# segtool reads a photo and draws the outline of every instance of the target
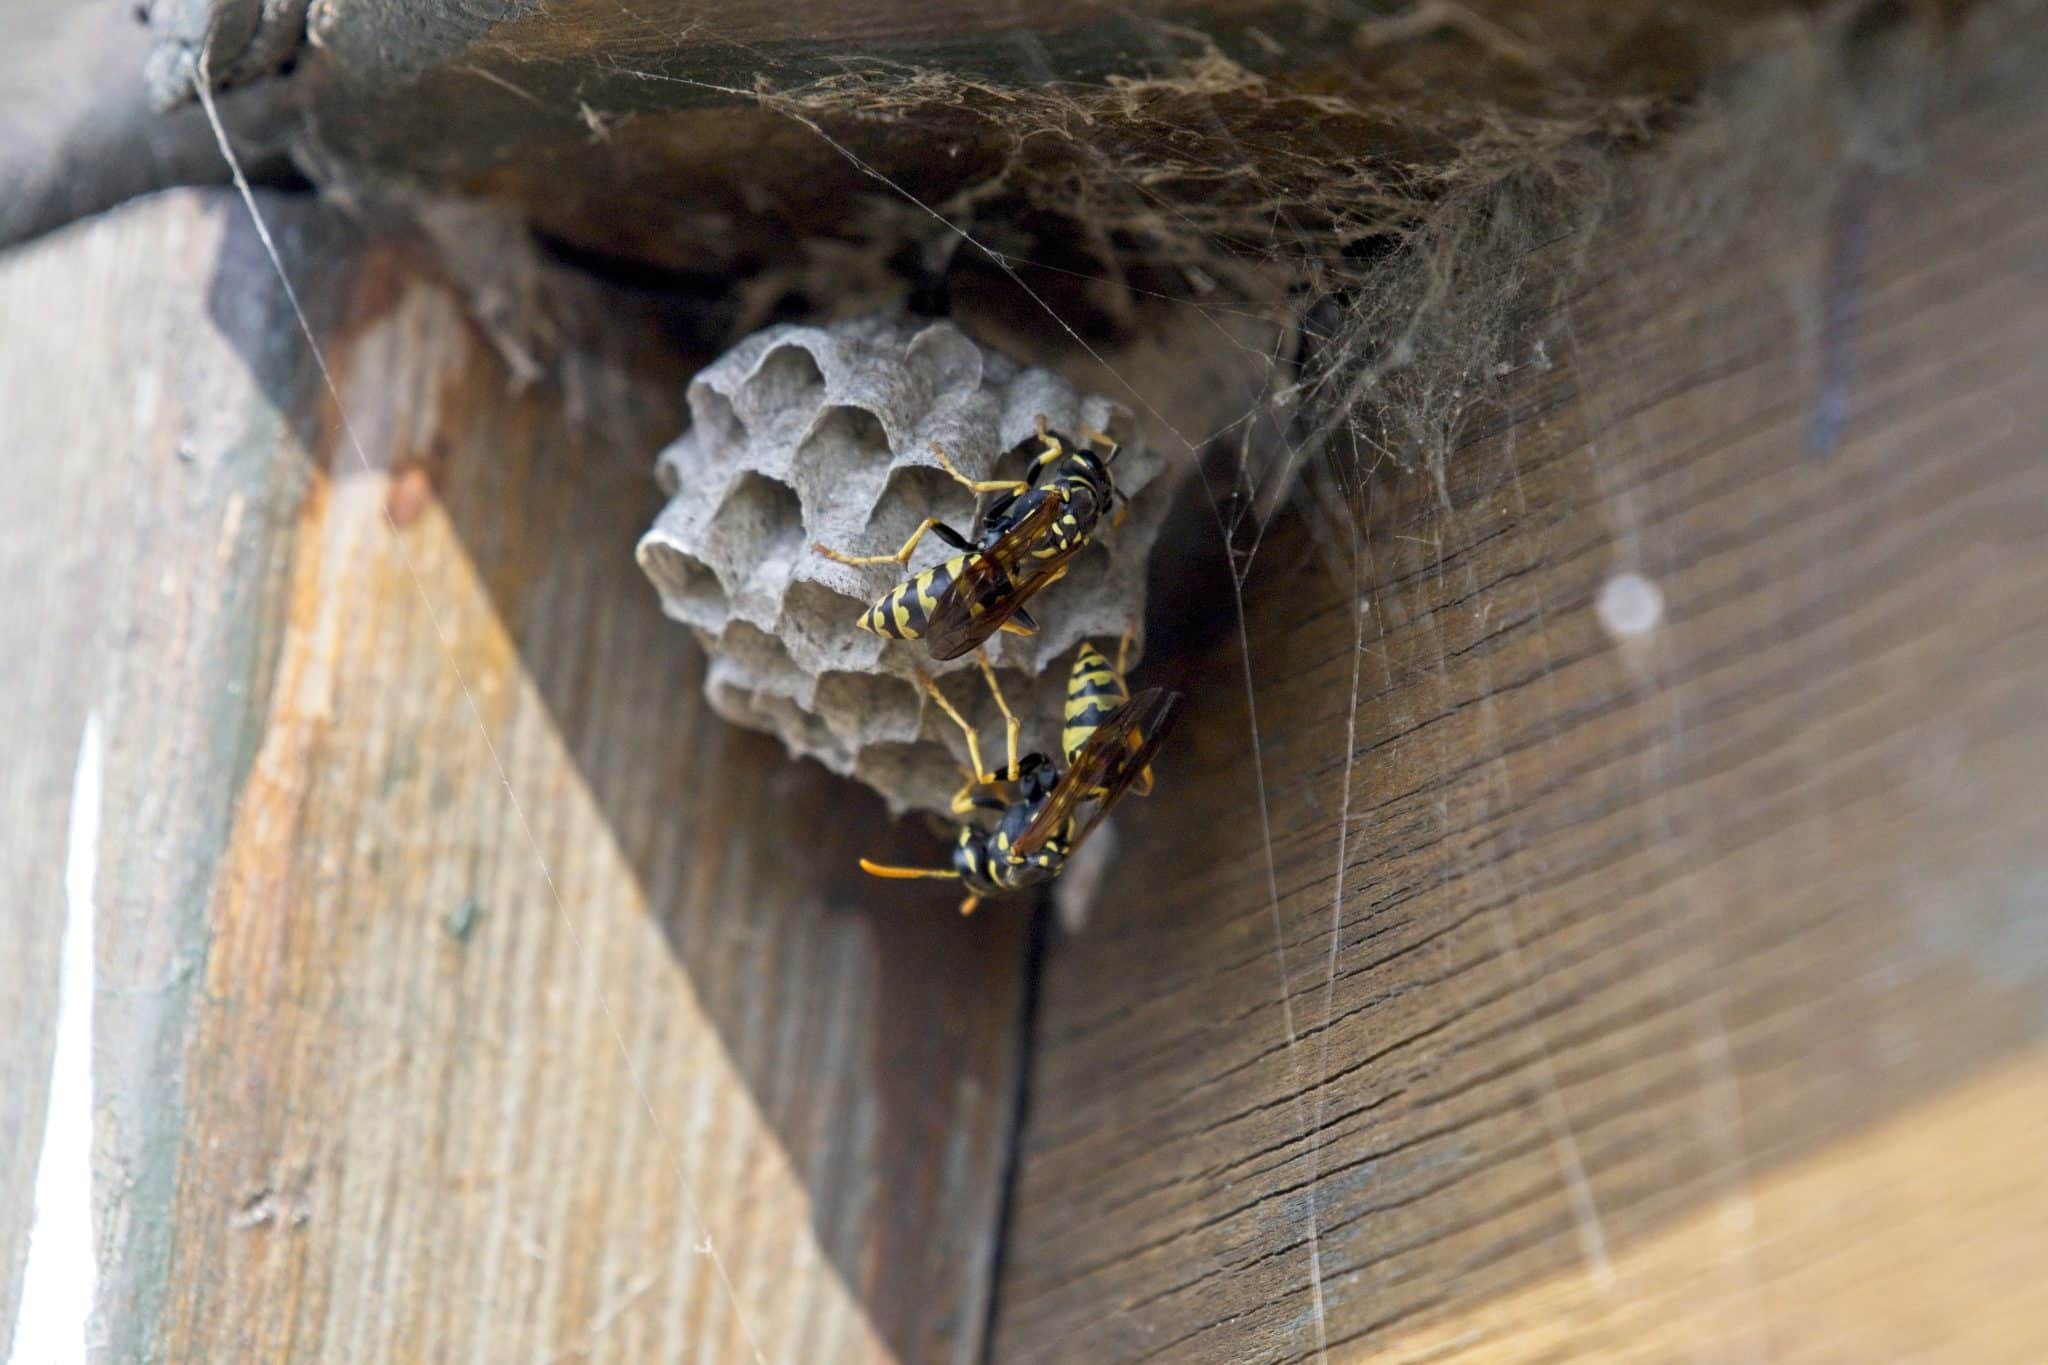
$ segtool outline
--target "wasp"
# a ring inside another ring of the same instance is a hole
[[[998,631],[1030,636],[1039,629],[1025,605],[1034,594],[1065,576],[1071,557],[1087,544],[1107,515],[1113,527],[1120,523],[1128,504],[1109,470],[1121,448],[1111,437],[1084,425],[1079,428],[1086,445],[1049,430],[1044,414],[1037,416],[1036,434],[1018,447],[1032,457],[1026,480],[973,480],[962,473],[936,441],[930,447],[942,470],[976,495],[999,494],[977,519],[974,537],[965,536],[935,516],[926,518],[894,554],[857,556],[814,544],[813,551],[851,567],[888,563],[904,568],[927,533],[935,536],[957,553],[899,583],[858,617],[858,627],[891,639],[924,639],[933,659],[950,660],[972,652]]]
[[[1147,794],[1153,785],[1149,762],[1165,736],[1182,697],[1159,687],[1131,696],[1123,672],[1130,639],[1126,635],[1114,666],[1092,645],[1083,644],[1069,678],[1062,743],[1064,766],[1037,752],[1018,757],[1016,722],[985,659],[983,673],[1009,726],[1008,767],[1000,773],[983,770],[976,733],[925,673],[918,675],[921,684],[966,736],[973,772],[949,805],[954,816],[962,818],[950,868],[910,868],[859,860],[863,871],[881,878],[958,879],[967,891],[959,913],[970,914],[984,898],[1024,891],[1052,880],[1128,789]],[[1076,812],[1086,800],[1096,803],[1084,824]],[[972,822],[974,815],[994,818],[988,827]]]

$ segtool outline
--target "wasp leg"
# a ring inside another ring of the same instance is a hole
[[[972,793],[983,786],[979,774],[964,765],[955,764],[963,779],[963,783],[949,799],[948,808],[952,815],[961,816],[971,813],[978,803]]]
[[[1121,449],[1120,443],[1099,430],[1085,424],[1081,424],[1076,427],[1077,434],[1083,439],[1108,451],[1101,459],[1105,466],[1114,461]]]
[[[1013,612],[1000,628],[1005,633],[1026,637],[1037,634],[1040,628],[1039,624],[1028,610],[1020,607]]]
[[[1038,633],[1039,625],[1029,611],[1021,607],[1014,610],[999,628],[1004,633],[1028,637]],[[1040,587],[1050,586],[1066,576],[1071,566],[1063,565],[1046,578]]]
[[[1008,766],[1004,774],[1005,780],[1015,782],[1019,772],[1019,756],[1018,752],[1021,723],[1009,707],[1000,689],[994,670],[987,657],[985,650],[977,650],[977,660],[997,706],[1005,721],[1006,731]]]
[[[973,728],[938,688],[930,676],[920,669],[916,675],[920,684],[937,704],[960,729],[966,739],[971,765],[980,785],[988,785],[995,781],[1003,780],[999,774],[989,773],[983,764],[976,735]]]
[[[1109,529],[1113,531],[1119,528],[1128,516],[1130,504],[1128,496],[1122,489],[1112,487],[1112,499],[1114,510],[1108,522]]]
[[[922,522],[898,550],[891,554],[857,556],[834,550],[815,542],[811,550],[829,559],[850,566],[893,563],[905,568],[916,547],[927,533],[935,534],[943,541],[956,550],[967,551],[973,548],[971,542],[936,517],[931,517]]]
[[[964,475],[953,463],[943,448],[935,440],[929,447],[945,472],[974,493],[999,492],[1015,493],[1024,491],[1030,486],[1027,482],[1018,480],[973,480]]]
[[[859,864],[863,871],[880,878],[895,879],[948,879],[957,878],[959,874],[955,869],[915,868],[878,864],[866,858],[860,858]]]
[[[983,776],[962,766],[960,770],[965,780],[949,801],[949,809],[955,816],[964,816],[977,811],[1001,814],[1007,810],[1007,804],[994,796],[972,794],[978,791],[997,791],[996,783],[1002,780],[994,775]]]
[[[977,812],[1001,814],[1009,809],[1004,803],[985,797],[971,797],[968,793],[984,785],[978,782],[969,782],[953,795],[949,808],[954,815],[964,816]]]
[[[1042,411],[1034,416],[1036,438],[1041,442],[1042,450],[1033,462],[1033,478],[1065,453],[1061,442],[1050,434],[1048,418]]]
[[[1040,628],[1034,617],[1025,608],[1018,608],[1012,612],[998,629],[1004,633],[1027,637],[1037,634]],[[1041,586],[1050,586],[1066,576],[1069,566],[1063,565],[1046,578]]]
[[[982,897],[978,895],[969,895],[960,903],[959,912],[962,916],[971,915],[978,906]]]

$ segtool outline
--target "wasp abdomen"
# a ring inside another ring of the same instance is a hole
[[[907,640],[922,638],[939,597],[951,584],[966,563],[967,555],[958,555],[908,578],[878,600],[857,621],[859,628],[890,638]]]
[[[1091,644],[1084,643],[1077,655],[1070,677],[1063,720],[1062,745],[1067,761],[1071,763],[1092,734],[1108,716],[1129,699],[1127,684],[1108,659]]]

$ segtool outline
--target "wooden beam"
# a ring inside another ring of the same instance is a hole
[[[1631,130],[1659,103],[1690,92],[1730,51],[1742,21],[1796,9],[1784,0],[1676,8],[1666,0],[1554,0],[1539,7],[1500,0],[1389,18],[1387,4],[1330,7],[1291,0],[1074,0],[1018,5],[1007,0],[836,0],[799,7],[759,0],[595,0],[504,9],[443,3],[311,7],[272,128],[294,137],[314,178],[452,192],[509,205],[551,238],[597,256],[707,281],[781,270],[834,302],[902,255],[946,265],[966,228],[1055,298],[1080,292],[1074,273],[1120,277],[1132,271],[1253,269],[1275,214],[1329,237],[1301,250],[1333,256],[1356,237],[1401,226],[1403,186],[1447,172],[1469,139],[1523,138],[1536,150],[1571,130]],[[233,0],[184,0],[152,66],[164,101],[191,83],[202,34],[250,32],[248,51],[224,39],[212,60],[216,77],[279,51],[271,10],[294,24],[298,9]],[[972,247],[958,257],[990,289],[1008,277]],[[1349,221],[1373,203],[1381,212],[1366,229]],[[1175,278],[1170,292],[1212,289]]]
[[[48,1098],[70,781],[89,714],[109,737],[98,867],[92,1208],[102,1287],[96,1336],[116,1359],[753,1359],[978,1359],[1014,1081],[1024,920],[913,913],[854,868],[860,852],[902,853],[878,803],[714,719],[700,701],[701,661],[638,576],[630,546],[658,504],[651,455],[677,428],[689,358],[667,348],[655,321],[602,294],[600,339],[567,347],[554,381],[516,394],[453,296],[399,245],[359,239],[304,199],[265,203],[325,345],[365,461],[339,423],[239,202],[218,193],[149,200],[0,257],[0,407],[10,419],[10,496],[0,535],[12,606],[0,613],[0,694],[12,733],[0,840],[15,887],[0,914],[0,1355],[16,1318]]]
[[[162,112],[151,107],[142,77],[153,39],[133,6],[111,3],[76,4],[69,0],[12,0],[0,8],[0,193],[0,246],[12,244],[168,185],[227,183],[228,171],[197,104]],[[288,170],[283,148],[292,131],[278,83],[224,95],[219,108],[252,175],[274,177]]]
[[[1132,807],[1095,924],[1051,949],[993,1350],[1001,1362],[1424,1360],[2044,1358],[2048,1200],[2029,1146],[2048,1104],[2041,1036],[2048,990],[2048,806],[2040,799],[2048,735],[2048,274],[2048,123],[2038,74],[1979,89],[1913,132],[1917,170],[1893,174],[1812,160],[1788,123],[1727,229],[1627,213],[1586,249],[1599,268],[1587,289],[1520,332],[1499,405],[1442,472],[1374,480],[1367,505],[1322,541],[1287,522],[1257,554],[1244,592],[1255,733],[1228,589],[1207,600],[1227,630],[1193,665],[1187,727],[1159,759],[1160,794]]]

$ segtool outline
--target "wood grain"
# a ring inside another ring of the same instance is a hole
[[[632,303],[604,297],[603,341],[567,350],[555,382],[517,394],[450,294],[401,247],[355,238],[305,201],[267,202],[328,350],[367,465],[340,428],[239,204],[224,195],[186,193],[147,201],[0,258],[0,410],[25,416],[9,435],[15,483],[0,541],[17,598],[0,617],[13,745],[0,835],[19,891],[7,899],[0,1021],[0,1332],[11,1331],[47,1080],[65,805],[83,715],[98,712],[111,733],[98,952],[95,1200],[107,1358],[336,1360],[977,1359],[1018,1049],[1023,919],[914,914],[853,870],[857,853],[904,846],[875,802],[709,717],[694,649],[659,617],[630,549],[656,502],[650,455],[680,424],[681,381],[692,365]]]
[[[2048,1307],[2037,1292],[2048,1200],[2027,1145],[2048,1115],[2041,1040],[2048,1021],[2048,818],[2039,777],[2048,754],[2048,272],[2048,108],[2034,75],[1958,99],[1913,132],[1914,170],[1889,174],[1821,160],[1790,126],[1741,183],[1683,187],[1724,220],[1687,239],[1645,210],[1612,222],[1589,286],[1519,335],[1519,359],[1444,470],[1374,481],[1351,544],[1284,524],[1259,551],[1244,592],[1255,736],[1227,589],[1207,600],[1226,631],[1192,667],[1189,719],[1159,763],[1161,794],[1132,812],[1095,924],[1050,952],[993,1348],[999,1361],[1373,1361],[2043,1359]],[[1662,620],[1637,637],[1602,628],[1600,593],[1627,572],[1661,591]]]

